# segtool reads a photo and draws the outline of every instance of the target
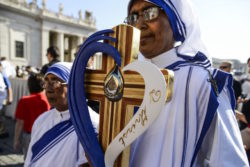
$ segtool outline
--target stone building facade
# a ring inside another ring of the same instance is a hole
[[[58,47],[60,51],[60,61],[72,61],[78,45],[82,43],[90,34],[96,31],[95,20],[90,12],[86,11],[83,17],[81,11],[78,12],[79,17],[75,18],[71,16],[67,16],[63,14],[63,6],[61,3],[59,7],[59,12],[55,12],[49,11],[46,7],[46,0],[43,0],[41,7],[38,7],[36,0],[32,0],[32,2],[28,4],[26,0],[0,0],[0,57],[5,57],[14,65],[24,66],[29,65],[40,67],[47,62],[46,51],[48,47],[53,45]]]

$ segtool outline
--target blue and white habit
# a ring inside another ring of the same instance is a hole
[[[193,166],[197,167],[201,166],[218,167],[224,167],[249,166],[234,112],[235,105],[235,101],[232,88],[232,76],[221,71],[212,68],[207,56],[207,52],[200,38],[200,30],[191,8],[188,0],[147,0],[152,3],[164,9],[170,21],[171,26],[173,30],[175,40],[181,42],[181,45],[174,48],[151,59],[147,59],[140,54],[139,60],[151,62],[161,68],[166,68],[174,71],[174,87],[172,100],[166,103],[163,110],[157,119],[148,130],[131,145],[130,166],[135,167],[186,167]],[[131,0],[128,7],[129,10],[134,0]],[[215,79],[217,86],[211,86]]]
[[[31,139],[27,155],[24,166],[27,167],[54,167],[58,166],[73,167],[77,167],[81,164],[87,163],[87,161],[83,148],[78,139],[71,121],[70,116],[69,110],[60,112],[55,108],[47,112],[45,112],[41,115],[38,118],[34,123],[32,128]],[[55,75],[67,83],[69,79],[70,71],[72,64],[70,63],[61,62],[53,65],[47,71],[46,75],[51,74]],[[93,126],[97,129],[99,122],[99,115],[94,112],[91,108],[89,108],[91,120],[92,120]]]

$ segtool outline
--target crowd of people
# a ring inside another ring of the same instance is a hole
[[[236,115],[238,119],[239,127],[241,131],[242,138],[244,146],[247,152],[248,158],[250,161],[250,57],[247,62],[248,70],[247,74],[242,76],[240,80],[239,78],[233,80],[233,86],[235,98],[237,103],[236,108]],[[220,69],[229,73],[232,71],[232,63],[230,62],[222,62],[220,66]]]
[[[25,96],[24,96],[20,99],[16,108],[15,116],[16,122],[15,128],[14,145],[14,151],[19,152],[21,148],[23,153],[25,158],[29,146],[31,130],[34,122],[38,117],[40,115],[44,112],[49,110],[50,109],[50,105],[43,91],[43,83],[44,85],[43,77],[40,73],[34,73],[29,76],[27,83],[28,81],[28,87],[30,94],[31,95]]]
[[[170,2],[162,0],[130,0],[128,7],[128,12],[126,23],[141,30],[140,51],[139,60],[153,63],[158,67],[174,71],[174,87],[172,100],[165,104],[162,111],[156,121],[132,144],[129,163],[131,167],[159,166],[163,167],[168,166],[207,166],[218,167],[249,166],[248,160],[250,153],[250,111],[249,107],[250,101],[250,59],[248,59],[248,72],[243,80],[238,81],[231,76],[233,66],[231,62],[225,61],[220,64],[220,70],[212,67],[208,54],[200,38],[199,26],[189,3],[185,0],[174,0]],[[25,157],[25,166],[88,166],[92,164],[85,153],[70,118],[67,95],[68,91],[68,84],[72,63],[60,62],[58,47],[52,46],[47,49],[47,57],[49,62],[40,69],[27,66],[22,73],[19,67],[16,71],[18,77],[27,76],[30,95],[22,97],[17,104],[15,116],[16,122],[13,148],[17,151],[22,150]],[[3,59],[0,65],[0,111],[3,105],[11,104],[13,95],[8,77],[1,70]],[[89,107],[90,114],[93,125],[98,131],[99,121],[99,115]],[[7,99],[6,103],[2,102]]]

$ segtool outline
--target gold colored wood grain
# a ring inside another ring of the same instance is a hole
[[[85,87],[86,93],[93,94],[95,94],[104,95],[103,86],[97,85],[90,85],[92,86]]]
[[[90,81],[96,83],[103,83],[104,82],[104,78],[107,76],[104,74],[90,74],[86,73],[85,76],[85,81]]]
[[[143,99],[144,95],[144,89],[140,88],[142,89],[134,88],[125,88],[124,91],[123,97],[133,99]]]
[[[102,142],[101,145],[102,143],[102,147],[105,151],[106,150],[109,143],[109,139],[110,133],[111,133],[109,129],[110,129],[111,119],[111,110],[108,109],[111,107],[111,103],[107,100],[105,100],[104,109],[104,111],[99,113],[103,115],[103,124],[101,125],[102,129],[100,129],[102,132],[102,136],[98,136],[100,137]]]

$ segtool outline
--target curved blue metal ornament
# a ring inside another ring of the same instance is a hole
[[[93,167],[105,167],[104,160],[104,154],[102,149],[99,143],[93,126],[90,117],[86,100],[85,90],[84,85],[84,76],[86,68],[89,58],[95,54],[95,53],[100,52],[104,53],[113,57],[117,65],[121,67],[121,60],[119,52],[112,46],[106,43],[99,42],[101,40],[105,40],[114,42],[118,41],[116,39],[111,37],[107,36],[108,34],[113,33],[113,30],[104,30],[95,33],[92,35],[83,43],[73,64],[68,85],[68,97],[70,116],[76,132],[83,147]]]

